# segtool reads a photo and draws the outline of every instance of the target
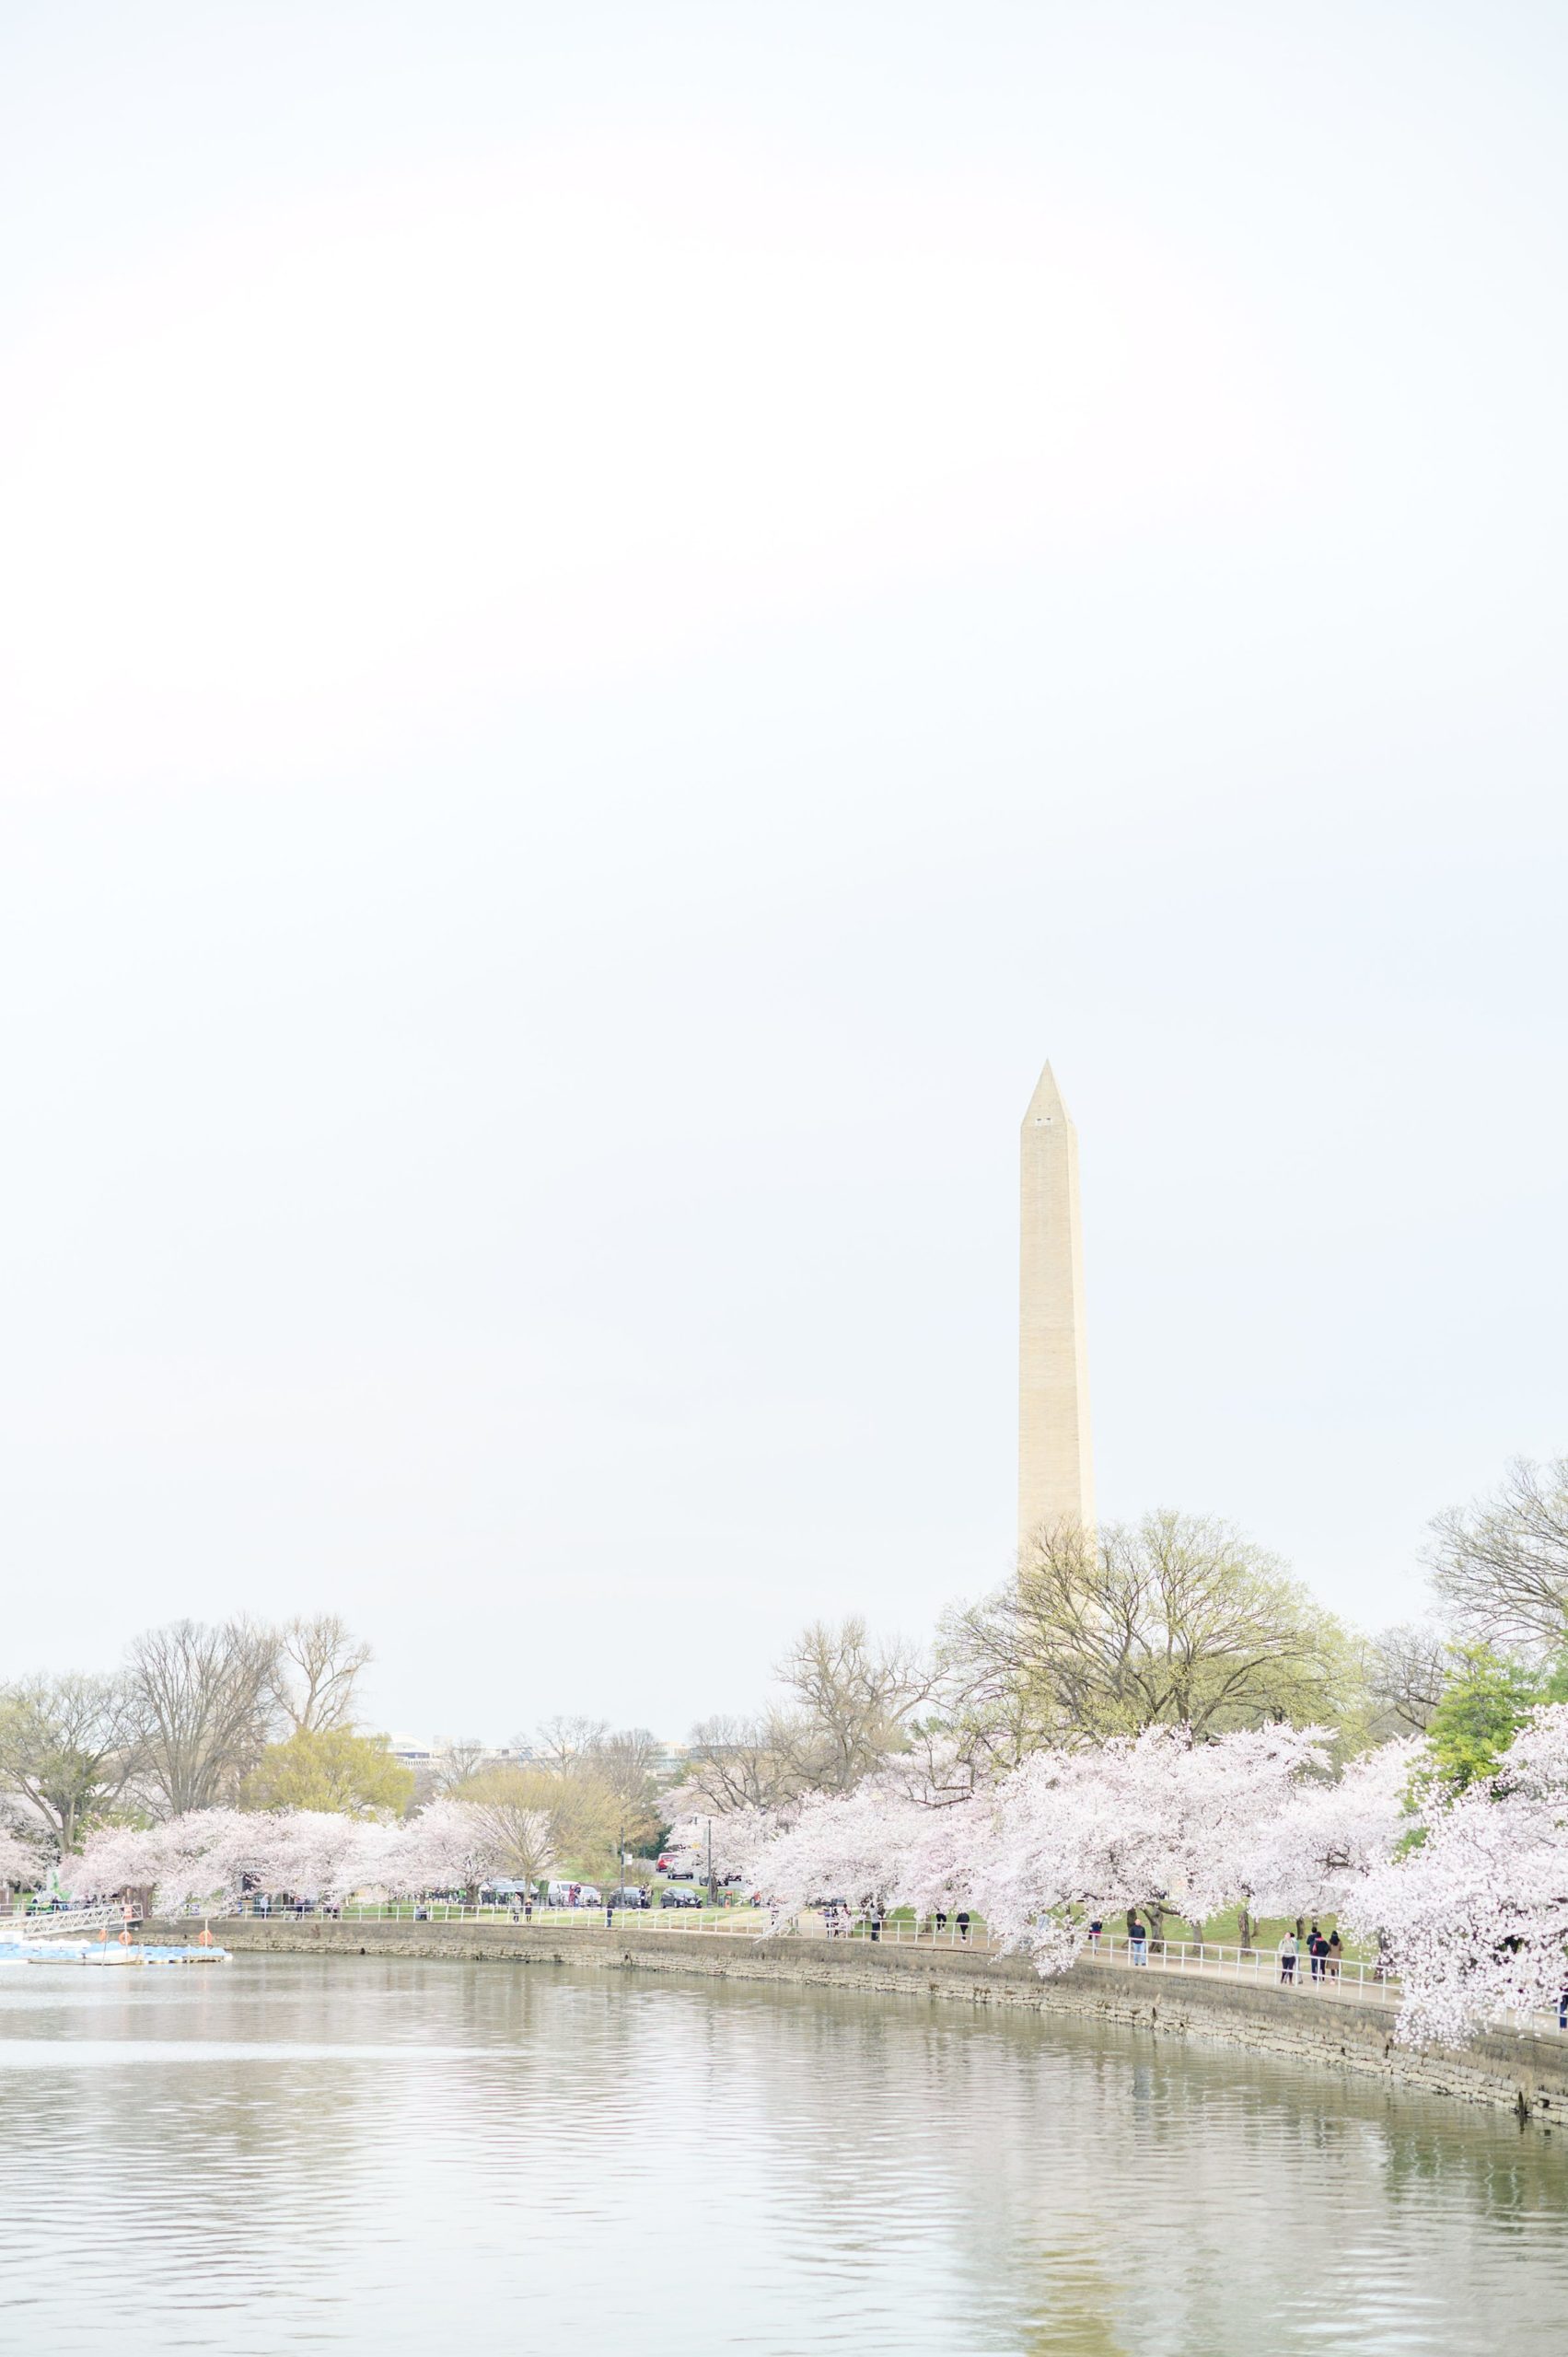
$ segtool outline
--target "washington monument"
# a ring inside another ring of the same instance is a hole
[[[1094,1522],[1093,1473],[1088,1410],[1083,1268],[1076,1135],[1047,1062],[1025,1114],[1021,1135],[1021,1213],[1018,1538],[1021,1549],[1040,1525],[1069,1522],[1091,1528]]]

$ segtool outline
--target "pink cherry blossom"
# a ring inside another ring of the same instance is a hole
[[[1359,1878],[1344,1902],[1344,1918],[1362,1938],[1377,1945],[1404,1985],[1400,2034],[1414,2041],[1461,2042],[1482,2028],[1529,2014],[1556,2013],[1568,1980],[1568,1703],[1538,1709],[1504,1755],[1495,1779],[1472,1785],[1446,1807],[1432,1812],[1420,1845]]]

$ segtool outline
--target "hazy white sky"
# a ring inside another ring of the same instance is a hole
[[[912,1633],[1005,1570],[1014,1498],[1016,1123],[1049,1053],[1081,1132],[1099,1497],[1112,1515],[1164,1502],[1230,1514],[1368,1626],[1412,1608],[1425,1517],[1495,1478],[1507,1454],[1568,1447],[1563,715],[1568,17],[1544,6],[827,5],[47,5],[0,22],[3,802],[5,1673],[111,1660],[135,1629],[171,1615],[340,1608],[377,1643],[376,1713],[399,1730],[498,1735],[577,1707],[679,1736],[695,1713],[758,1700],[772,1655],[806,1615],[853,1608]]]

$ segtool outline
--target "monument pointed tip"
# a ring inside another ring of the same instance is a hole
[[[1026,1118],[1045,1113],[1065,1114],[1065,1108],[1051,1065],[1048,1060],[1042,1069],[1027,1109]]]

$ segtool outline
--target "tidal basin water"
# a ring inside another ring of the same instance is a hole
[[[251,1957],[204,1969],[104,1973],[21,1966],[0,1971],[0,2346],[58,2352],[474,2351],[812,2352],[1230,2356],[1230,2352],[1553,2352],[1568,2349],[1568,2142],[1499,2116],[1209,2047],[893,1997],[492,1965]]]

